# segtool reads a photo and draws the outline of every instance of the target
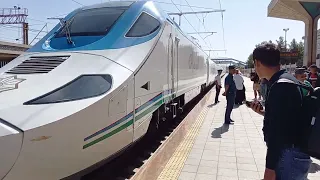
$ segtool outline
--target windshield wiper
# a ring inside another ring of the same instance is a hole
[[[60,25],[61,31],[65,31],[66,38],[68,43],[73,45],[74,47],[75,45],[75,44],[72,40],[70,31],[69,26],[74,18],[74,17],[66,21],[62,19],[64,18],[47,18],[50,19],[58,19],[60,21]]]

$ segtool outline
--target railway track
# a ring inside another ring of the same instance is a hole
[[[81,177],[81,180],[123,180],[130,179],[143,165],[161,145],[171,134],[179,125],[198,102],[210,91],[212,87],[210,87],[204,92],[200,94],[186,105],[182,114],[173,119],[167,120],[160,129],[158,133],[154,135],[148,134],[148,133],[135,144],[126,150],[120,155],[109,162],[103,165],[97,169]]]

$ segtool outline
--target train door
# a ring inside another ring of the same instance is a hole
[[[210,79],[211,74],[209,73],[211,73],[210,68],[209,58],[206,59],[207,73],[207,87],[209,85]]]
[[[169,103],[173,98],[173,95],[175,91],[174,82],[174,62],[174,35],[171,30],[171,32],[168,39],[168,54],[167,61],[168,59],[167,68],[167,90],[164,95],[166,96],[165,101],[165,103]]]
[[[169,68],[169,79],[168,84],[170,84],[171,92],[171,100],[174,99],[176,94],[178,90],[178,68],[179,48],[178,48],[180,40],[176,35],[178,33],[176,33],[174,28],[172,28],[172,32],[169,39],[170,43],[170,49],[168,62]]]
[[[174,87],[173,89],[174,91],[172,92],[176,95],[178,91],[178,69],[179,53],[179,46],[180,40],[176,32],[174,40],[174,44],[173,53],[174,53],[173,58],[174,56],[172,64],[173,66],[172,75],[173,73],[173,81],[172,79],[173,87]]]

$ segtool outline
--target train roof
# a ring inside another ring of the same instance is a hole
[[[110,7],[108,8],[117,7],[128,7],[132,5],[132,4],[136,2],[137,1],[108,1],[110,2],[106,2],[98,4],[91,5],[82,7],[81,9],[84,10],[99,8],[106,8]]]

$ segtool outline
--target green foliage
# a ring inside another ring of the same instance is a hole
[[[298,50],[299,55],[297,63],[297,66],[303,66],[304,51],[304,43],[301,41],[300,41],[297,47],[297,52]]]
[[[293,50],[297,51],[298,49],[298,44],[296,40],[294,39],[293,39],[290,44],[289,47],[290,50]]]
[[[248,68],[253,68],[254,66],[253,58],[253,54],[251,53],[248,58],[247,63]]]
[[[276,44],[278,49],[281,51],[285,50],[285,44],[284,37],[280,36],[278,40],[276,40],[276,43],[278,44]]]

